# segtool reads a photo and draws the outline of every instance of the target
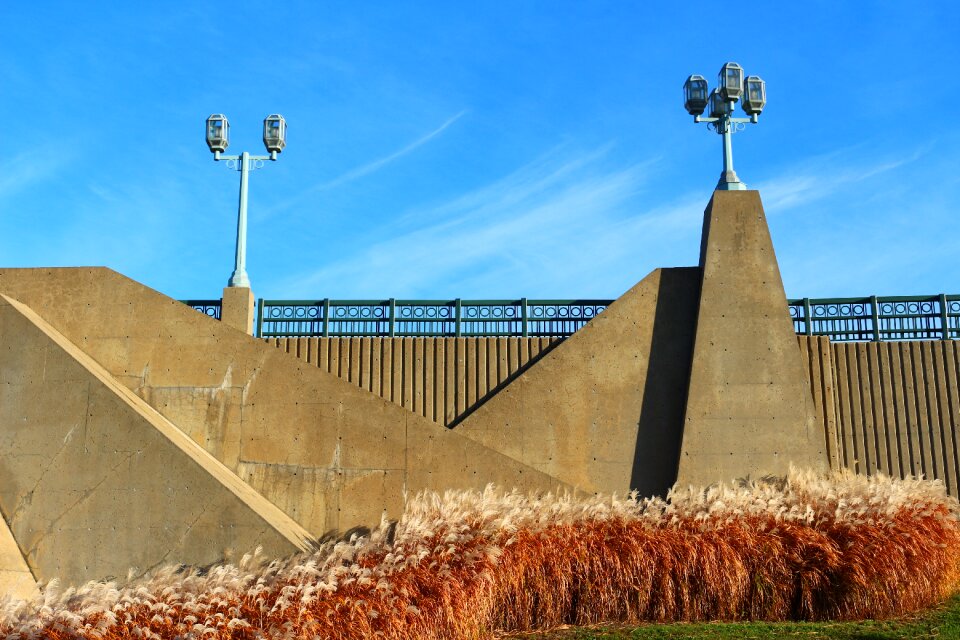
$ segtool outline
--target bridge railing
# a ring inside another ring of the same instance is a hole
[[[788,300],[795,331],[799,334],[828,336],[834,341],[873,341],[935,339],[960,339],[960,295],[939,294],[931,296],[910,296],[818,299],[803,298]]]
[[[255,335],[262,337],[350,336],[379,336],[392,337],[415,336],[569,336],[606,308],[613,301],[608,299],[542,300],[521,298],[512,300],[331,300],[259,300]],[[787,300],[796,333],[803,335],[825,335],[836,341],[877,341],[931,339],[960,339],[960,295],[939,294],[930,296],[910,296],[846,298],[805,298]],[[221,300],[183,300],[185,304],[213,318],[220,319]]]
[[[221,299],[193,299],[191,300],[181,300],[181,302],[199,312],[218,320],[221,318],[221,307],[222,303]]]
[[[612,300],[535,300],[522,298],[511,300],[333,300],[329,299],[297,301],[259,300],[257,317],[257,334],[262,337],[335,336],[569,336],[606,308]]]

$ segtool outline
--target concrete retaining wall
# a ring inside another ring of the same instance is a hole
[[[944,479],[951,494],[960,496],[960,450],[960,350],[956,342],[920,341],[894,343],[831,343],[827,337],[797,337],[810,382],[814,405],[832,468],[845,467],[861,473],[881,472],[900,476],[922,473],[927,477]],[[506,383],[563,340],[558,338],[360,338],[297,338],[268,340],[277,348],[437,422],[448,425],[486,401],[496,390],[504,371]]]
[[[28,306],[81,351],[102,366],[108,374],[192,438],[229,469],[315,536],[379,523],[381,516],[399,517],[407,498],[424,489],[481,489],[489,483],[526,490],[557,490],[565,484],[376,396],[323,371],[290,358],[267,345],[103,267],[61,269],[0,269],[0,291]]]
[[[228,548],[243,554],[261,546],[268,555],[278,557],[309,549],[312,536],[114,378],[107,371],[27,307],[0,294],[0,511],[33,575],[42,580],[61,579],[66,584],[77,584],[94,577],[123,577],[132,566],[144,571],[169,561],[203,565],[221,560]]]

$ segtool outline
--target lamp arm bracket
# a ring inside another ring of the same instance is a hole
[[[240,165],[242,156],[238,155],[228,156],[219,155],[214,159],[225,161],[228,168],[235,170],[242,170]],[[263,167],[265,161],[276,159],[269,156],[262,156],[248,155],[248,162],[249,160],[248,170],[255,170]]]

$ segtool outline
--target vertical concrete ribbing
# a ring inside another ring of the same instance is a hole
[[[956,343],[952,341],[945,341],[941,343],[943,350],[946,375],[946,388],[947,396],[946,403],[949,420],[948,431],[953,453],[953,458],[950,462],[953,473],[954,496],[960,494],[960,451],[957,440],[957,430],[960,426],[960,393],[960,380],[958,380],[958,368]]]

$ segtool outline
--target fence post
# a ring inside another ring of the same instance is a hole
[[[455,336],[458,337],[462,336],[461,329],[461,323],[462,307],[460,298],[455,298]]]
[[[256,331],[255,335],[259,338],[263,337],[262,336],[263,314],[264,302],[264,298],[259,298],[257,305],[257,320]]]
[[[323,301],[323,313],[322,336],[325,337],[329,337],[329,327],[330,305],[330,301],[327,297]]]
[[[945,292],[939,295],[940,306],[941,306],[940,312],[942,327],[942,340],[950,340],[949,320],[946,296]]]
[[[805,324],[805,333],[808,337],[813,335],[812,324],[812,314],[810,302],[809,298],[804,297],[803,300],[804,320]]]
[[[879,315],[877,297],[874,295],[870,297],[872,313],[873,331],[874,336],[873,339],[874,342],[879,342],[881,341],[879,321]]]
[[[389,337],[395,337],[396,315],[396,300],[393,298],[389,298]]]
[[[521,331],[522,337],[528,337],[528,302],[526,297],[521,298]]]

